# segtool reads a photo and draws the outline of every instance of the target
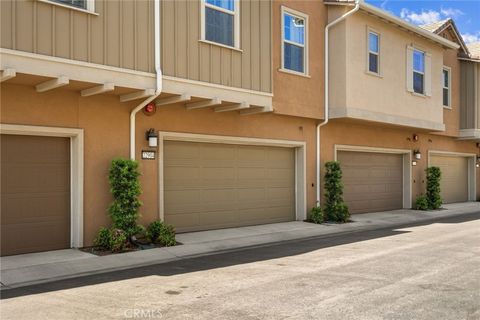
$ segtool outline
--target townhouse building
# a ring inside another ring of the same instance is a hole
[[[326,161],[340,160],[344,171],[345,198],[352,213],[410,208],[416,196],[424,191],[426,166],[439,165],[443,171],[442,195],[447,202],[476,200],[478,137],[478,63],[463,43],[451,21],[445,30],[415,27],[366,4],[324,1],[144,0],[111,1],[105,0],[6,0],[0,2],[1,26],[0,52],[1,74],[1,255],[9,255],[91,245],[99,227],[110,225],[107,209],[111,201],[107,176],[111,160],[118,157],[137,159],[140,165],[142,191],[141,223],[160,219],[175,226],[177,233],[306,219],[308,210],[321,200],[322,167]],[[157,144],[148,139],[157,137]]]
[[[111,198],[107,177],[111,160],[117,157],[134,158],[140,163],[142,194],[141,223],[161,219],[176,226],[177,232],[201,230],[306,219],[307,208],[315,205],[315,123],[323,117],[322,96],[323,61],[297,62],[323,49],[323,27],[326,11],[322,2],[293,3],[287,10],[281,2],[261,1],[203,1],[9,0],[1,2],[1,120],[2,163],[2,255],[6,255],[91,245],[98,229],[110,223],[107,211]],[[151,147],[146,137],[149,132],[158,135],[158,146]],[[285,35],[289,42],[280,41],[280,34]],[[305,76],[291,76],[306,71]],[[287,55],[280,54],[282,45]]]
[[[412,25],[382,10],[363,2],[327,1],[329,22],[350,13],[330,29],[329,44],[329,78],[328,93],[329,123],[321,128],[321,162],[336,159],[342,163],[345,200],[352,213],[379,211],[411,207],[416,197],[425,192],[425,169],[429,166],[440,166],[442,173],[441,194],[445,203],[476,200],[478,173],[476,166],[478,150],[474,136],[466,136],[460,120],[462,104],[461,90],[466,90],[462,72],[462,60],[470,56],[468,50],[451,20],[445,21],[440,24],[420,27]]]

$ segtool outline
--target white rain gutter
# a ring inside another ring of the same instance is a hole
[[[360,0],[356,0],[354,8],[328,24],[325,28],[325,42],[324,46],[325,50],[324,57],[324,84],[324,121],[318,124],[316,128],[316,143],[317,141],[316,150],[316,182],[317,186],[316,193],[316,201],[317,205],[320,205],[320,192],[321,188],[320,181],[320,141],[320,128],[328,123],[329,119],[329,29],[333,26],[346,18],[360,9]]]
[[[135,161],[135,156],[136,148],[135,144],[136,118],[136,114],[141,110],[147,105],[159,96],[162,91],[162,72],[160,66],[160,4],[159,0],[154,0],[154,48],[156,80],[156,90],[154,94],[146,99],[135,108],[131,111],[130,118],[130,158]]]

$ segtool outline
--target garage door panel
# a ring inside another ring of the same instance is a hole
[[[245,209],[239,210],[238,217],[239,217],[239,221],[246,225],[250,225],[264,223],[268,223],[285,221],[285,219],[291,219],[291,211],[294,207],[286,206],[281,207],[269,207],[263,208],[262,216],[258,214],[258,210],[254,208],[249,209]]]
[[[8,247],[8,255],[51,250],[64,249],[65,247],[65,242],[69,244],[70,240],[68,234],[61,232],[52,232],[52,230],[61,230],[70,229],[70,222],[66,220],[64,221],[50,221],[27,223],[4,225],[2,225],[2,251]],[[4,241],[9,241],[6,243],[7,247],[4,246]]]
[[[468,200],[468,159],[467,157],[443,155],[432,155],[430,159],[430,165],[440,167],[442,176],[440,182],[441,196],[444,203],[464,202]]]
[[[7,255],[66,248],[70,247],[70,138],[26,136],[20,135],[1,135],[1,231],[1,255]]]
[[[15,174],[6,174],[5,178],[2,181],[2,188],[6,188],[8,185],[8,193],[26,193],[62,191],[69,187],[69,172],[70,168],[68,164],[25,164],[18,165],[6,162],[5,164],[2,163],[4,172],[12,172]]]
[[[345,201],[349,207],[351,213],[360,213],[399,209],[403,207],[403,157],[399,154],[368,152],[339,151],[337,157],[341,165],[343,174],[344,194]]]
[[[264,166],[256,168],[257,167],[239,167],[237,171],[238,173],[238,179],[243,180],[255,179],[256,180],[262,179],[262,180],[266,178],[266,173],[264,167]],[[229,170],[234,174],[235,174],[235,170]]]
[[[52,218],[57,219],[62,219],[66,211],[67,213],[70,209],[69,193],[60,193],[55,195],[49,194],[36,194],[28,198],[21,194],[7,195],[3,197],[1,206],[2,212],[15,212],[15,214],[2,214],[2,224],[7,224],[47,220]]]
[[[295,164],[294,149],[258,146],[235,145],[165,141],[165,158],[171,160],[164,162],[164,180],[165,198],[164,209],[166,222],[175,225],[178,232],[200,230],[294,220],[295,178]],[[175,158],[193,156],[197,159],[192,159],[190,166],[198,168],[198,178],[196,182],[194,191],[188,184],[184,175],[175,175],[178,169],[175,165]],[[193,148],[199,152],[188,152],[184,148]],[[178,149],[180,156],[166,153],[175,153]],[[183,147],[175,147],[171,145],[180,145]]]

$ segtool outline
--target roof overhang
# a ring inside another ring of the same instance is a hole
[[[449,19],[445,24],[435,31],[435,34],[439,34],[441,33],[450,27],[453,31],[457,40],[460,44],[460,46],[466,55],[469,55],[469,51],[454,22],[452,21],[454,20]]]
[[[364,11],[381,19],[383,19],[400,27],[406,30],[414,33],[420,36],[430,40],[446,48],[457,50],[461,47],[459,45],[433,33],[414,25],[407,22],[402,19],[372,5],[368,4],[361,0],[359,3],[360,10]],[[356,3],[348,2],[325,2],[325,4],[330,5],[337,5],[354,6]]]

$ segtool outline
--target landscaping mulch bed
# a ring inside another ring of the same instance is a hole
[[[166,247],[159,244],[153,244],[149,243],[151,244],[134,245],[130,245],[126,247],[123,251],[117,252],[113,252],[109,250],[105,250],[99,247],[92,246],[90,247],[85,247],[78,249],[80,250],[87,253],[93,254],[99,256],[105,256],[115,254],[120,254],[130,252],[140,251],[145,250]],[[182,243],[178,242],[174,246],[182,245]]]

